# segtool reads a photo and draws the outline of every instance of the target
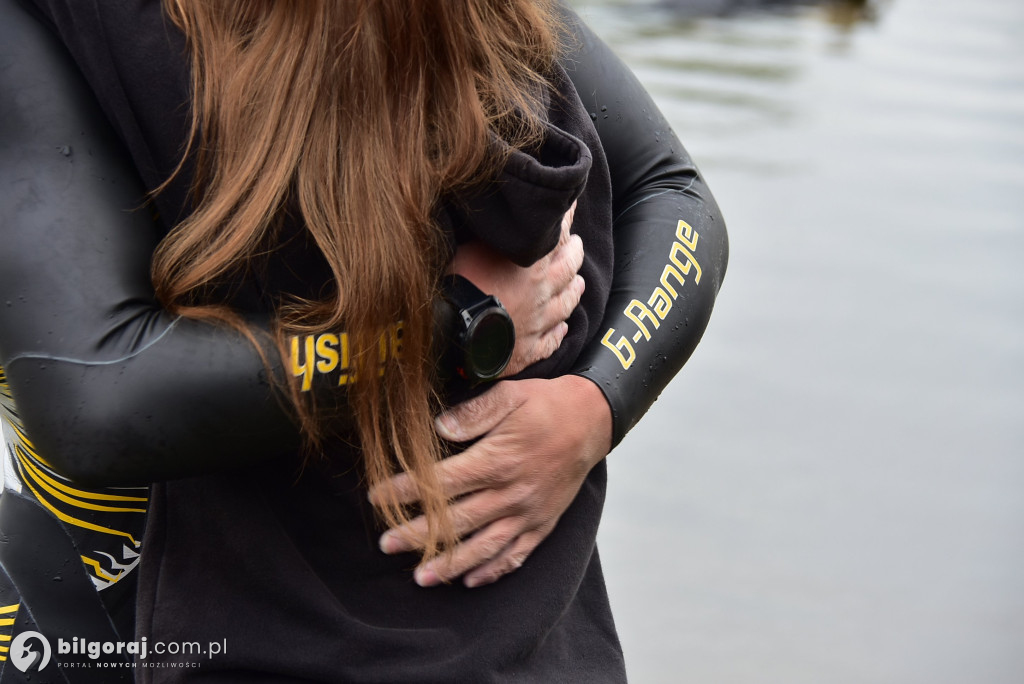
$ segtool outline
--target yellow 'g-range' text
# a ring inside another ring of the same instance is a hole
[[[677,223],[676,238],[669,251],[669,260],[662,272],[658,283],[646,303],[634,298],[622,312],[637,327],[631,338],[621,334],[615,343],[611,339],[616,333],[615,328],[608,328],[601,341],[617,358],[624,369],[629,369],[636,358],[634,344],[651,339],[653,332],[658,330],[671,309],[686,278],[693,272],[693,285],[699,285],[701,278],[701,269],[694,255],[699,236],[689,224],[681,220]]]

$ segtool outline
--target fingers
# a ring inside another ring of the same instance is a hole
[[[561,230],[559,244],[563,244],[568,241],[574,218],[574,215],[578,202],[575,200],[561,220]]]
[[[554,380],[526,380],[504,383],[511,386],[508,416],[465,452],[437,465],[443,485],[463,494],[449,509],[454,532],[462,540],[443,557],[424,562],[414,575],[419,585],[430,586],[462,576],[468,588],[495,581],[518,568],[555,526],[576,495],[589,469],[607,452],[610,435],[610,412],[598,387],[586,379],[568,376]],[[420,550],[427,527],[424,518],[418,518],[403,526],[386,532],[379,542],[386,553]],[[577,406],[577,398],[597,395],[594,401],[585,400]],[[572,407],[567,407],[564,396],[574,396]],[[591,420],[595,408],[599,419]]]
[[[486,562],[467,573],[463,579],[465,586],[473,588],[492,583],[521,567],[525,561],[529,557],[547,534],[539,532],[527,532],[518,537],[494,558]]]
[[[435,420],[435,429],[442,438],[454,442],[465,442],[484,435],[504,420],[525,401],[514,382],[500,382],[486,392],[451,408]],[[449,497],[456,497],[494,483],[502,478],[502,472],[496,472],[496,464],[483,444],[477,444],[458,454],[444,460],[436,465],[438,480],[444,494]],[[397,474],[390,480],[389,488],[397,503],[410,504],[420,500],[419,491],[413,476],[406,472]],[[375,505],[381,505],[385,497],[385,486],[377,486],[369,492],[370,501]],[[504,469],[507,475],[508,467],[507,461]]]
[[[563,321],[569,318],[569,317],[579,304],[586,287],[584,277],[576,275],[569,284],[551,303],[554,309],[553,315],[561,317]]]
[[[414,573],[414,579],[420,586],[429,587],[459,576],[498,557],[518,539],[520,528],[516,518],[504,518],[489,525],[461,543],[450,553],[419,566]]]
[[[463,402],[442,413],[435,421],[435,429],[442,438],[454,442],[465,442],[483,435],[501,422],[522,403],[523,399],[519,396],[514,383],[500,382],[492,388],[478,396]]]
[[[575,201],[562,219],[560,238],[557,246],[547,255],[532,267],[539,277],[537,295],[539,302],[558,295],[571,285],[584,261],[584,251],[582,237],[570,233],[576,205]]]
[[[529,365],[550,357],[557,349],[566,332],[563,325],[580,301],[584,284],[578,273],[584,262],[584,247],[581,237],[570,234],[576,204],[563,217],[559,244],[542,258],[530,266],[522,268],[509,263],[503,267],[496,261],[491,273],[485,272],[470,280],[489,291],[497,292],[513,319],[516,333],[515,346],[509,363],[502,373],[502,377],[508,377],[521,371]],[[464,246],[459,248],[465,256],[481,249]],[[438,431],[444,435],[444,426]]]
[[[566,287],[577,274],[584,261],[584,250],[582,238],[577,235],[571,235],[554,250],[549,255],[551,260],[547,267],[555,273],[552,279],[552,290],[556,292]]]
[[[453,498],[472,492],[492,484],[501,479],[485,453],[479,453],[475,446],[463,452],[444,460],[436,465],[436,474],[443,493],[448,497]],[[399,473],[390,479],[390,488],[396,503],[404,505],[416,503],[420,498],[419,490],[414,478],[408,473]],[[371,490],[369,494],[370,501],[375,505],[381,505],[385,498],[385,486],[381,485]]]
[[[540,334],[532,349],[534,356],[532,362],[536,362],[550,357],[560,346],[570,328],[566,321],[578,305],[585,290],[585,282],[581,275],[573,278],[569,286],[548,302],[545,306],[543,318],[547,327],[546,331]],[[506,371],[508,375],[514,375],[527,366],[514,356]]]
[[[492,523],[496,520],[511,513],[516,509],[514,503],[491,490],[485,490],[465,497],[450,506],[449,513],[456,537],[461,539]],[[382,551],[387,554],[400,553],[422,549],[428,531],[426,517],[421,515],[405,524],[387,531],[379,538],[379,545]]]
[[[550,357],[560,346],[568,332],[569,328],[568,324],[563,321],[557,324],[546,333],[540,337],[536,345],[538,360],[542,360]]]
[[[547,330],[541,334],[533,349],[537,360],[549,358],[560,346],[569,329],[566,321],[579,304],[585,289],[585,281],[581,276],[576,275],[569,286],[548,302],[545,309],[544,320],[551,324]],[[510,371],[510,375],[522,369],[514,366]]]
[[[490,525],[459,545],[451,554],[431,561],[418,567],[414,573],[414,580],[423,588],[450,581],[464,574],[463,583],[470,589],[495,582],[503,576],[519,569],[540,543],[551,531],[550,526],[535,530],[521,531],[517,519],[505,518]]]
[[[540,266],[535,266],[543,279],[535,285],[535,313],[525,320],[517,322],[517,335],[530,336],[544,334],[558,324],[566,320],[578,304],[585,288],[585,283],[582,276],[578,274],[584,260],[584,250],[582,240],[574,234],[567,242],[554,250],[549,256],[550,261]],[[534,356],[531,356],[531,361],[540,360]]]
[[[560,262],[553,265],[556,269],[561,269],[561,282],[563,289],[570,284],[574,277],[577,277],[579,271],[584,261],[585,254],[582,239],[577,235],[572,235],[566,243],[559,249],[559,253],[556,255]]]

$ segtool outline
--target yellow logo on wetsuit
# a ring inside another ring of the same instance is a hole
[[[632,336],[632,342],[623,334],[614,344],[610,339],[616,332],[614,328],[609,328],[600,342],[614,353],[624,370],[629,369],[636,357],[633,345],[643,338],[646,342],[651,339],[652,333],[645,324],[646,319],[656,331],[671,309],[673,302],[678,296],[677,290],[670,282],[669,277],[674,278],[681,290],[685,282],[684,277],[695,271],[694,284],[698,285],[701,279],[701,269],[694,255],[699,236],[689,224],[679,219],[676,231],[676,239],[669,250],[669,262],[665,266],[659,279],[660,285],[655,287],[646,304],[635,298],[623,309],[623,314],[636,324],[637,330]]]
[[[290,341],[290,365],[293,376],[302,378],[301,391],[309,391],[315,374],[327,375],[338,372],[337,386],[341,386],[357,381],[356,373],[350,370],[352,366],[352,353],[349,334],[345,331],[337,334],[329,333],[307,335],[303,337],[293,336]],[[390,326],[380,339],[379,356],[382,375],[384,365],[388,359],[395,358],[400,355],[403,326],[400,322]]]

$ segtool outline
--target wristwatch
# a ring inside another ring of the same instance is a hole
[[[458,275],[448,275],[441,283],[441,296],[434,314],[442,318],[434,328],[442,332],[444,350],[441,355],[440,373],[444,379],[459,379],[472,385],[496,379],[506,368],[511,358],[515,342],[514,324],[509,314],[497,297],[483,293],[467,279]]]

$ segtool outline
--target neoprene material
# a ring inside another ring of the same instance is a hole
[[[1,247],[0,362],[7,368],[20,411],[40,451],[59,470],[79,482],[112,485],[145,482],[248,465],[298,445],[297,433],[264,377],[262,363],[248,341],[230,331],[187,320],[172,320],[154,299],[148,273],[138,267],[160,238],[147,211],[136,171],[77,72],[53,37],[9,0],[3,0],[0,39],[4,51],[0,141]],[[614,192],[616,268],[605,326],[619,334],[639,329],[622,311],[631,300],[648,301],[669,259],[678,220],[685,220],[700,236],[694,255],[702,270],[699,284],[691,275],[659,329],[633,348],[637,357],[627,370],[608,346],[592,341],[577,372],[599,384],[612,406],[616,444],[653,401],[696,346],[709,317],[727,259],[726,233],[717,206],[685,151],[635,78],[581,22],[575,25],[585,60],[566,59],[568,71],[596,123],[610,162]],[[124,269],[110,272],[111,251]]]
[[[711,192],[686,151],[644,87],[576,15],[567,16],[579,43],[578,58],[566,61],[569,74],[594,121],[608,157],[613,190],[615,265],[611,293],[599,337],[586,348],[574,372],[594,381],[604,393],[613,412],[613,447],[639,420],[691,355],[705,330],[727,266],[728,242],[724,221]]]
[[[265,380],[261,362],[248,342],[232,332],[192,321],[171,319],[155,301],[144,265],[161,234],[143,205],[144,193],[126,154],[63,49],[41,26],[5,0],[4,44],[10,55],[5,72],[5,93],[20,95],[4,103],[7,115],[0,145],[5,174],[15,172],[17,177],[0,177],[5,189],[3,253],[13,260],[0,276],[0,291],[10,294],[11,305],[0,311],[0,360],[6,365],[23,420],[31,429],[39,449],[58,470],[78,482],[111,485],[148,482],[250,464],[298,445],[297,434]],[[536,205],[522,220],[533,229],[537,239],[516,249],[521,256],[558,236],[555,223],[543,238]],[[506,202],[498,193],[448,208],[456,227],[460,213]],[[35,261],[28,259],[48,233],[53,252]],[[585,178],[590,155],[570,178]],[[528,174],[534,171],[527,160],[515,173]],[[545,207],[548,213],[561,214],[566,207]],[[268,344],[267,358],[278,357]]]
[[[163,230],[143,206],[143,187],[159,175],[127,152],[61,44],[11,0],[0,0],[0,365],[7,371],[20,416],[39,453],[58,471],[78,481],[109,485],[153,481],[250,467],[298,446],[298,435],[264,377],[263,365],[248,341],[226,329],[170,318],[155,301],[145,265]],[[581,24],[579,53],[566,58],[566,66],[599,131],[614,191],[616,269],[606,316],[575,370],[601,386],[613,409],[616,444],[691,353],[705,327],[726,263],[726,234],[717,207],[689,159],[630,72]],[[590,547],[603,489],[603,468],[598,467],[584,488],[593,491],[585,512],[570,509],[559,526],[558,545]],[[515,600],[535,593],[537,577],[550,577],[565,565],[557,555],[539,556],[515,578],[524,593],[502,588]],[[611,621],[584,612],[602,604],[603,586],[596,570],[585,575],[593,598],[573,602],[580,623],[605,625],[615,637]],[[505,246],[527,260],[537,242]],[[366,535],[362,521],[356,520],[352,539]],[[18,524],[18,517],[8,505],[4,523]],[[604,290],[588,281],[587,297]],[[651,337],[633,339],[642,324]],[[544,365],[546,375],[569,369]],[[667,265],[679,271],[662,282]],[[571,332],[590,328],[584,318]],[[253,549],[263,539],[254,527]],[[573,557],[586,563],[586,550]],[[598,250],[589,244],[588,261]],[[558,192],[558,203],[572,194]]]
[[[38,450],[59,471],[79,482],[112,485],[139,483],[246,465],[298,446],[298,435],[265,379],[262,363],[249,341],[231,331],[187,320],[174,320],[156,303],[146,264],[161,235],[144,205],[145,195],[134,166],[67,53],[50,32],[11,0],[0,4],[0,239],[0,364],[6,368],[21,417]]]
[[[77,557],[75,546],[59,522],[35,503],[9,491],[0,498],[0,534],[5,542],[0,545],[0,566],[17,588],[35,623],[51,642],[53,659],[60,663],[63,676],[72,684],[129,684],[133,679],[130,668],[124,667],[131,659],[123,654],[97,654],[97,658],[89,658],[87,653],[63,653],[56,647],[58,638],[69,644],[83,638],[101,642],[117,642],[131,637],[119,637],[81,564],[67,561]]]

